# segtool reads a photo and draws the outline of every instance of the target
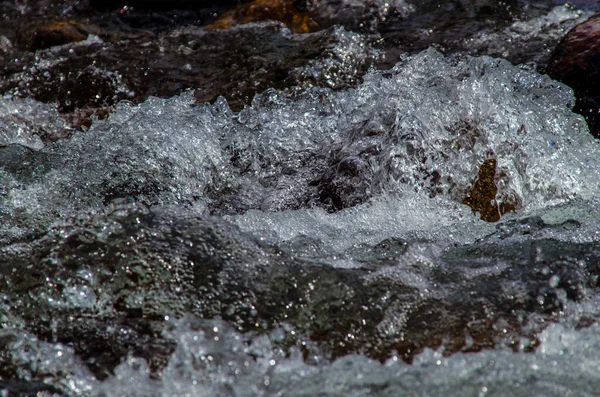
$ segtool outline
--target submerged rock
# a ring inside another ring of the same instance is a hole
[[[132,8],[136,8],[144,10],[160,11],[169,10],[185,10],[202,8],[227,7],[231,7],[240,3],[240,0],[88,0],[91,7],[101,10],[107,9],[123,9],[123,7]]]
[[[534,349],[537,335],[571,301],[578,301],[597,291],[596,279],[600,273],[600,260],[593,244],[573,244],[550,240],[522,243],[468,245],[449,250],[440,257],[418,258],[423,243],[410,242],[392,256],[381,257],[382,244],[356,249],[377,252],[372,260],[363,254],[363,268],[341,269],[295,258],[246,234],[218,218],[201,216],[180,207],[146,208],[136,205],[115,207],[103,213],[61,222],[30,242],[18,241],[0,249],[0,279],[3,302],[0,311],[3,328],[17,328],[34,334],[43,341],[70,345],[99,380],[104,378],[128,355],[145,359],[153,372],[164,368],[175,346],[164,333],[170,319],[192,314],[207,319],[220,318],[238,331],[258,337],[283,326],[285,330],[272,347],[276,349],[298,349],[310,363],[316,353],[321,361],[358,353],[384,361],[395,353],[409,362],[425,348],[441,348],[445,355],[491,348],[502,343],[518,349]],[[17,380],[42,381],[47,374],[34,371],[29,378],[19,377],[18,362],[1,368],[0,375]],[[6,341],[0,344],[0,355],[8,356]],[[502,263],[489,272],[489,263]],[[59,381],[49,383],[66,391]],[[586,258],[583,266],[576,258]]]

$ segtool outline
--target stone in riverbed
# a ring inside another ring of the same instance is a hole
[[[547,72],[551,77],[568,85],[575,91],[577,102],[574,110],[585,117],[590,127],[590,131],[595,137],[600,138],[600,13],[594,15],[586,21],[574,27],[563,39],[554,51],[547,68]]]
[[[270,20],[283,22],[293,33],[307,33],[316,31],[319,27],[317,23],[313,21],[309,15],[298,10],[293,1],[287,0],[255,0],[250,3],[243,4],[225,13],[219,18],[204,28],[211,30],[227,29],[237,25]]]
[[[390,20],[404,19],[414,10],[413,6],[401,0],[393,1],[374,0],[370,1],[350,1],[328,0],[317,1],[297,0],[256,0],[239,5],[226,13],[206,27],[212,29],[226,29],[239,24],[269,20],[284,22],[293,33],[307,33],[336,25],[340,25],[349,30],[358,31],[377,31],[380,26]]]
[[[509,201],[497,201],[498,189],[496,182],[497,172],[497,160],[492,158],[487,160],[480,166],[477,178],[474,183],[472,188],[464,199],[463,204],[468,205],[475,212],[479,212],[482,220],[489,222],[495,222],[499,220],[501,216],[516,209],[516,204]]]
[[[29,50],[33,51],[85,40],[91,33],[98,33],[98,28],[75,21],[54,21],[54,22],[34,24],[26,26],[18,31],[17,36],[17,40],[20,45]]]
[[[246,25],[223,31],[208,31],[197,27],[177,28],[157,36],[149,32],[137,34],[105,34],[100,38],[93,36],[84,41],[33,53],[15,49],[10,57],[0,57],[0,93],[21,97],[29,97],[45,103],[58,102],[61,113],[71,113],[80,109],[109,107],[124,99],[139,103],[150,96],[169,97],[189,89],[195,89],[198,102],[209,102],[222,95],[227,98],[231,107],[239,109],[251,101],[255,93],[266,89],[300,86],[325,86],[338,89],[356,85],[367,70],[373,58],[373,50],[369,43],[356,33],[347,32],[342,28],[333,28],[307,35],[289,35],[280,23],[274,22],[258,26]]]
[[[594,243],[576,244],[550,240],[507,244],[481,243],[452,248],[435,261],[422,263],[409,252],[426,247],[417,242],[404,243],[383,261],[377,253],[360,268],[343,269],[295,258],[246,234],[221,219],[201,216],[179,207],[146,208],[142,206],[116,206],[102,214],[78,217],[57,225],[28,241],[16,241],[0,249],[0,283],[7,306],[11,311],[5,315],[22,325],[12,325],[45,341],[54,340],[71,346],[97,377],[104,378],[127,354],[148,359],[152,371],[163,368],[173,349],[172,341],[162,336],[166,318],[191,313],[206,319],[219,317],[239,332],[266,333],[283,323],[288,329],[277,347],[298,346],[307,358],[313,346],[319,346],[320,355],[333,358],[359,353],[384,361],[395,353],[408,362],[425,348],[441,348],[446,355],[461,351],[477,351],[501,344],[513,345],[526,339],[534,346],[536,333],[548,322],[556,319],[567,300],[580,301],[596,289],[600,259]],[[369,250],[379,251],[391,241],[385,240],[376,245],[357,248],[365,259]],[[540,254],[547,258],[543,268],[534,264]],[[530,313],[541,321],[540,326],[528,320]],[[423,289],[422,283],[410,280],[426,280],[426,284],[438,287]],[[493,272],[488,271],[488,263],[498,263]],[[0,368],[0,376],[6,376],[7,366]],[[573,258],[585,258],[586,266]]]

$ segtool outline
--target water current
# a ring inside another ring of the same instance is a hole
[[[293,86],[263,90],[244,108],[232,107],[224,96],[203,104],[189,91],[170,97],[118,102],[107,118],[76,131],[60,113],[59,105],[21,96],[15,88],[0,98],[0,395],[86,396],[595,396],[600,385],[600,288],[600,146],[581,115],[571,112],[576,100],[571,89],[541,73],[552,44],[599,6],[589,2],[566,6],[530,3],[509,23],[486,30],[478,27],[462,40],[435,38],[440,32],[412,32],[426,38],[410,48],[393,27],[380,27],[389,7],[396,7],[401,18],[428,19],[421,6],[401,1],[376,5],[368,31],[339,26],[329,28],[333,39],[324,55],[292,70]],[[41,58],[54,56],[50,52],[102,45],[104,39],[93,34],[86,40],[42,51]],[[286,37],[293,35],[284,25],[266,22],[231,29],[271,29]],[[203,35],[202,27],[171,31],[170,35]],[[378,66],[357,77],[369,58]],[[39,70],[24,70],[18,79],[33,77]],[[347,1],[346,7],[364,7],[365,2]]]

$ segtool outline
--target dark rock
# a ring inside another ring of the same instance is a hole
[[[591,132],[595,137],[600,138],[600,14],[597,14],[573,28],[562,40],[553,52],[546,71],[551,77],[568,85],[574,90],[577,101],[574,110],[584,116],[588,123]]]
[[[31,25],[21,28],[17,34],[17,41],[19,45],[31,51],[57,46],[73,42],[77,42],[85,40],[91,33],[98,33],[98,28],[75,21],[56,21],[54,22]]]
[[[17,144],[13,144],[4,146],[0,145],[0,169],[10,173],[19,181],[27,184],[39,176],[42,176],[51,170],[52,166],[53,155],[45,152],[39,151]]]
[[[240,24],[269,20],[282,21],[292,32],[299,33],[311,32],[336,25],[340,25],[349,30],[368,32],[376,32],[380,25],[392,21],[397,21],[407,17],[413,7],[405,4],[379,1],[355,1],[351,2],[336,0],[313,1],[307,0],[254,0],[240,5],[223,14],[208,27],[212,28],[225,29]]]
[[[334,159],[334,163],[326,172],[319,184],[319,200],[327,208],[332,211],[335,211],[361,204],[367,201],[371,196],[371,184],[372,174],[365,159],[358,157],[349,157],[351,156],[340,159]]]
[[[205,31],[199,28],[176,29],[157,37],[150,33],[111,35],[104,33],[104,39],[55,48],[51,51],[41,51],[0,59],[0,68],[4,69],[0,81],[0,92],[22,97],[30,97],[43,102],[58,102],[60,111],[66,113],[85,108],[107,108],[124,99],[138,103],[150,96],[169,97],[190,89],[195,89],[198,102],[212,101],[224,94],[232,108],[238,109],[251,101],[255,93],[271,88],[281,88],[300,84],[297,80],[301,75],[297,70],[313,59],[322,56],[334,61],[335,75],[324,66],[322,73],[334,75],[336,80],[312,77],[311,85],[334,86],[338,89],[355,85],[367,70],[372,60],[368,53],[370,46],[363,47],[364,53],[349,61],[333,59],[331,48],[345,39],[338,30],[332,29],[300,37],[286,34],[278,23],[267,26],[253,26],[224,31]],[[75,121],[74,126],[83,124]]]
[[[320,27],[328,27],[334,25],[342,25],[348,30],[368,32],[373,32],[380,31],[382,27],[391,23],[397,23],[408,17],[414,6],[401,2],[387,2],[379,0],[369,1],[319,0],[321,1],[301,0],[294,3],[301,4],[301,8],[306,10]]]

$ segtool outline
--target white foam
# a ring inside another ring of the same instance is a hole
[[[205,396],[210,395],[261,396],[340,396],[361,396],[366,394],[376,396],[430,396],[434,395],[455,396],[475,395],[480,396],[562,396],[566,395],[593,396],[600,385],[600,360],[595,352],[600,348],[600,329],[597,325],[577,331],[558,324],[549,326],[540,336],[541,346],[535,353],[514,353],[510,350],[500,349],[471,354],[459,353],[447,358],[439,352],[427,350],[418,356],[411,366],[391,357],[384,365],[361,356],[347,356],[328,364],[313,366],[305,365],[299,356],[281,357],[272,352],[269,341],[259,338],[249,345],[247,337],[236,333],[217,321],[205,322],[203,330],[191,330],[187,319],[180,322],[174,332],[178,347],[158,379],[150,379],[146,365],[143,360],[131,358],[116,368],[115,375],[93,390],[92,395]],[[257,352],[257,344],[263,346]]]
[[[49,135],[67,129],[67,123],[59,116],[56,106],[45,104],[29,99],[21,99],[5,97],[0,99],[0,146],[14,144],[18,144],[39,150],[45,146],[39,136],[45,133]]]
[[[597,194],[600,169],[600,146],[590,135],[582,118],[570,112],[574,100],[570,89],[530,70],[516,67],[504,61],[486,57],[457,59],[445,58],[434,50],[429,50],[405,60],[395,67],[389,77],[377,71],[369,73],[359,88],[342,92],[319,92],[320,100],[317,104],[313,97],[290,103],[276,94],[258,97],[253,107],[240,113],[239,121],[253,132],[234,135],[235,145],[247,154],[249,167],[259,176],[276,175],[288,166],[302,167],[308,152],[322,150],[327,153],[336,148],[350,158],[359,158],[364,147],[380,145],[381,153],[366,159],[370,170],[365,176],[379,197],[367,204],[331,214],[319,209],[271,212],[253,211],[227,218],[244,229],[276,243],[305,235],[317,238],[339,252],[360,241],[372,242],[386,237],[416,234],[420,237],[446,236],[442,243],[467,243],[488,230],[471,215],[471,210],[461,203],[486,158],[497,158],[498,173],[505,173],[496,184],[507,197],[516,197],[520,215],[530,214],[578,198],[589,200]],[[428,177],[434,172],[439,172],[441,181],[435,188],[441,193],[432,199]],[[379,132],[366,136],[373,123],[379,126]]]

